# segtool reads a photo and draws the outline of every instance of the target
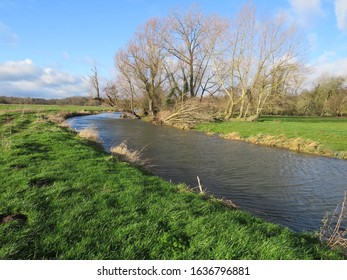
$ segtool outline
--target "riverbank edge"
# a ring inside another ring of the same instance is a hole
[[[328,148],[320,144],[316,141],[314,141],[300,137],[294,138],[287,138],[284,134],[279,135],[275,135],[267,134],[260,133],[256,135],[247,137],[241,137],[239,132],[235,131],[225,134],[212,133],[207,131],[197,130],[206,133],[206,135],[217,135],[222,138],[227,140],[236,141],[240,141],[262,146],[271,147],[289,150],[297,153],[301,153],[310,155],[326,157],[334,158],[343,160],[347,160],[347,151],[335,151]]]
[[[282,134],[278,135],[267,134],[261,133],[247,137],[242,137],[238,131],[231,131],[225,134],[212,132],[208,130],[196,128],[197,127],[192,128],[187,125],[172,125],[167,123],[165,124],[159,124],[182,130],[189,130],[198,131],[210,136],[215,135],[226,140],[247,142],[251,144],[269,147],[284,149],[294,152],[317,156],[329,157],[343,160],[347,160],[347,151],[335,151],[322,145],[317,141],[312,140],[300,137],[294,138],[289,138]],[[144,119],[145,122],[149,122],[155,125],[157,125],[153,120],[149,119]]]
[[[80,115],[82,114],[76,113],[66,114],[59,114],[60,117],[62,115],[66,117],[71,116],[69,117]],[[56,120],[60,120],[55,122],[54,122],[52,118],[50,120],[50,116],[47,116],[47,119],[51,121],[52,121],[57,124],[61,124],[62,123],[60,118],[56,118]],[[210,197],[208,198],[211,199],[216,202],[220,203],[222,202],[214,199],[216,198]],[[101,145],[97,144],[96,143],[95,148],[99,149]],[[256,218],[262,220],[263,222],[268,224],[272,224],[266,221],[259,218]],[[72,130],[70,130],[70,133],[77,134]],[[87,114],[87,112],[86,112],[81,115],[88,115]],[[38,120],[41,120],[39,119],[43,116],[38,116]],[[280,225],[274,224],[273,225],[277,227]],[[253,216],[253,215],[247,212],[249,215]],[[92,112],[89,112],[89,114],[92,114]],[[229,207],[231,206],[229,205],[225,205]],[[153,176],[151,175],[145,175],[148,176]],[[283,227],[282,227],[283,229],[285,228]],[[243,211],[242,209],[241,211]]]

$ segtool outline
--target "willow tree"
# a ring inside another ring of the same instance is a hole
[[[258,117],[261,113],[265,105],[272,101],[283,93],[284,86],[288,84],[289,80],[294,79],[301,67],[300,62],[301,60],[302,50],[297,31],[294,26],[287,23],[284,17],[280,17],[264,19],[258,19],[254,6],[245,5],[232,22],[229,34],[221,48],[214,55],[214,66],[218,75],[219,80],[227,100],[224,113],[224,118],[228,120],[236,115],[235,108],[239,107],[239,117],[245,117],[253,114],[252,119]]]
[[[254,55],[255,51],[257,34],[259,28],[256,23],[255,9],[246,5],[231,22],[229,34],[223,39],[219,45],[219,47],[214,53],[214,66],[218,76],[218,80],[222,87],[222,91],[226,98],[226,103],[224,111],[224,118],[227,120],[234,116],[236,106],[243,106],[246,98],[252,90],[252,81],[254,73]]]
[[[171,11],[168,16],[164,21],[164,27],[161,33],[161,37],[163,46],[169,56],[166,65],[167,76],[170,82],[171,90],[181,97],[187,97],[191,98],[199,96],[201,97],[207,93],[212,94],[216,92],[220,86],[216,81],[211,61],[213,50],[226,25],[224,20],[217,16],[205,15],[199,11],[195,6],[184,12],[176,10]]]
[[[160,22],[156,19],[152,19],[147,21],[144,26],[141,26],[125,49],[119,51],[116,55],[116,65],[119,72],[127,83],[128,89],[132,97],[136,94],[138,98],[141,94],[143,99],[147,100],[147,105],[143,109],[148,113],[152,115],[158,110],[159,110],[162,102],[162,97],[163,91],[162,87],[165,80],[164,69],[162,64],[165,59],[166,54],[161,44],[159,34]]]
[[[342,115],[343,109],[347,103],[347,93],[345,84],[347,79],[342,76],[333,76],[324,74],[325,75],[318,78],[310,100],[314,105],[316,109],[316,114],[323,116],[328,113],[334,116]]]

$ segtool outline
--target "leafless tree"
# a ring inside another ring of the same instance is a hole
[[[316,113],[323,117],[327,113],[336,116],[342,114],[344,106],[346,106],[347,102],[347,92],[345,84],[346,80],[346,77],[340,76],[333,76],[324,74],[317,79],[315,88],[313,91],[311,100],[314,104],[316,109]]]
[[[235,115],[235,108],[239,105],[239,117],[244,117],[251,114],[258,117],[266,104],[283,93],[286,86],[290,79],[294,79],[295,75],[300,68],[300,63],[299,58],[302,52],[298,38],[298,34],[294,26],[288,25],[284,17],[272,18],[260,20],[257,18],[255,6],[245,5],[240,11],[231,24],[230,34],[219,49],[214,52],[214,66],[218,74],[218,78],[224,93],[227,98],[227,102],[224,113],[224,118],[227,120]]]
[[[254,80],[257,84],[254,92],[255,106],[253,113],[257,117],[260,115],[265,104],[277,98],[283,94],[288,83],[292,82],[299,73],[302,67],[303,60],[303,51],[301,42],[296,27],[288,24],[284,16],[280,16],[276,18],[264,21],[261,27],[260,34],[258,59],[256,75]]]
[[[175,10],[170,12],[169,16],[165,21],[161,34],[161,38],[165,49],[170,56],[166,61],[166,68],[171,90],[171,94],[182,97],[181,98],[202,96],[207,92],[211,95],[218,90],[220,86],[216,81],[211,62],[212,52],[215,46],[217,40],[221,35],[226,25],[224,20],[216,16],[207,16],[201,13],[197,7],[191,7],[187,12],[182,12]]]
[[[243,108],[245,100],[252,90],[252,77],[254,74],[254,67],[255,43],[257,37],[258,29],[256,22],[255,8],[246,5],[239,13],[235,19],[231,23],[230,33],[220,45],[221,45],[214,54],[214,66],[218,75],[218,80],[222,86],[222,90],[227,98],[227,101],[224,112],[224,118],[227,120],[231,118],[235,112],[235,107],[241,104],[241,108]]]
[[[148,113],[153,115],[160,107],[162,91],[162,86],[165,79],[162,63],[165,58],[165,53],[160,43],[159,32],[159,21],[156,19],[151,19],[145,23],[145,25],[140,28],[128,45],[126,49],[119,51],[116,56],[116,65],[119,71],[128,84],[128,91],[131,95],[133,99],[137,90],[147,99],[148,105],[145,109]]]
[[[144,108],[145,106],[142,102],[141,97],[137,94],[135,86],[135,80],[131,65],[130,59],[126,51],[122,50],[117,52],[115,60],[118,73],[116,82],[118,86],[118,90],[122,92],[123,96],[130,100],[130,110],[135,113],[135,103],[140,104],[136,107]]]
[[[101,94],[99,80],[97,67],[95,61],[92,69],[91,67],[91,72],[93,72],[89,75],[90,89],[90,94],[91,98],[98,100],[100,100],[102,99]]]
[[[118,108],[119,108],[119,98],[120,100],[118,89],[115,83],[111,82],[107,82],[107,83],[104,89],[103,90],[103,101],[113,107]]]

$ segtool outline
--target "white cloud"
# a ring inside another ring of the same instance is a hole
[[[344,76],[347,77],[347,57],[337,57],[335,53],[333,52],[326,51],[323,55],[316,60],[313,64],[307,66],[311,69],[311,74],[308,78],[307,84],[312,86],[317,78],[326,75],[340,76]]]
[[[320,74],[328,73],[333,75],[342,76],[346,76],[347,78],[347,57],[343,57],[345,58],[340,58],[330,61],[326,61],[325,63],[319,64],[317,71]]]
[[[11,28],[4,24],[0,22],[0,46],[17,46],[19,39],[18,35],[14,32],[13,32]]]
[[[322,55],[319,57],[318,58],[316,63],[320,65],[321,64],[325,64],[335,60],[336,59],[336,55],[337,55],[335,51],[324,51]]]
[[[33,79],[36,77],[41,74],[41,69],[33,64],[33,63],[30,59],[26,59],[22,61],[8,61],[0,64],[0,81],[8,81],[29,80]]]
[[[306,1],[298,0],[289,0],[289,2],[293,9],[299,14],[312,14],[312,13],[316,14],[320,14],[322,13],[321,4],[321,0],[304,0]]]
[[[335,0],[335,12],[337,21],[337,25],[339,29],[343,31],[347,31],[347,1],[345,0]]]
[[[295,17],[295,21],[302,25],[306,26],[310,25],[318,18],[323,16],[324,14],[323,10],[321,6],[323,1],[319,0],[288,0],[290,5],[291,5],[291,11],[293,14],[294,19]]]
[[[63,84],[66,85],[74,84],[78,82],[78,78],[75,77],[70,74],[56,71],[50,68],[45,68],[47,69],[44,69],[43,73],[40,78],[43,84],[49,85],[52,86],[58,86]]]
[[[86,96],[88,92],[88,82],[85,78],[74,76],[69,73],[64,72],[57,69],[47,68],[41,68],[37,66],[29,59],[26,59],[22,61],[8,61],[0,64],[0,95],[15,96],[26,96],[46,98],[62,98],[70,96]]]

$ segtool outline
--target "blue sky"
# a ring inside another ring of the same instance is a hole
[[[111,79],[114,74],[114,56],[117,50],[125,45],[135,32],[137,27],[152,17],[161,17],[166,15],[170,9],[188,7],[196,2],[205,13],[216,13],[222,16],[232,17],[246,1],[232,0],[175,1],[149,0],[125,0],[121,1],[101,0],[93,1],[71,0],[0,0],[0,95],[24,96],[50,98],[58,98],[77,95],[88,95],[88,86],[86,79],[95,60],[103,79]],[[347,0],[253,0],[260,15],[273,16],[279,13],[284,13],[297,24],[303,34],[303,38],[308,44],[308,57],[307,64],[314,67],[312,76],[318,76],[324,73],[347,75]]]

